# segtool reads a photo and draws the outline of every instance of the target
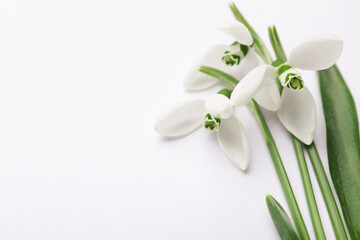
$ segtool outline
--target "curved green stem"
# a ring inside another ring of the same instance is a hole
[[[327,177],[319,155],[316,147],[314,141],[312,144],[306,147],[310,157],[320,188],[327,208],[331,221],[334,231],[335,235],[337,239],[348,239],[344,225],[338,208],[333,194]]]
[[[290,209],[291,214],[293,218],[296,228],[302,240],[303,239],[310,239],[306,226],[303,219],[291,186],[286,172],[284,167],[279,153],[275,142],[265,120],[259,107],[257,103],[252,99],[248,105],[248,106],[251,111],[254,115],[258,122],[261,128],[267,144],[270,153],[280,182],[285,196]]]
[[[319,213],[315,197],[313,190],[312,185],[305,158],[303,149],[302,144],[298,139],[293,136],[292,135],[292,139],[297,158],[302,180],[307,201],[314,230],[317,239],[325,240],[326,238],[321,219]]]
[[[303,149],[302,144],[296,137],[291,134],[292,139],[297,158],[300,172],[301,174],[303,185],[312,222],[315,234],[318,239],[326,239],[326,238],[319,213],[314,193],[305,158]],[[269,35],[270,41],[274,51],[277,58],[280,62],[285,62],[287,59],[275,26],[269,28]],[[283,87],[279,87],[280,92],[282,92]]]

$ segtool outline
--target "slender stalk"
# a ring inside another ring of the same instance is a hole
[[[337,239],[348,239],[344,225],[338,208],[333,194],[327,177],[319,155],[316,147],[314,142],[310,145],[306,146],[309,155],[321,190],[328,212],[329,213],[334,232]]]
[[[216,78],[233,89],[235,88],[239,81],[234,77],[230,75],[226,74],[226,75],[220,70],[211,67],[205,66],[201,66],[199,70],[199,71]]]
[[[303,219],[291,186],[286,172],[284,167],[279,153],[275,142],[265,120],[259,107],[257,103],[252,99],[248,105],[248,106],[251,111],[254,115],[258,122],[261,128],[267,144],[270,153],[280,182],[285,196],[290,209],[291,214],[293,218],[296,228],[302,240],[303,239],[310,239],[309,235],[307,231],[306,226]]]
[[[285,170],[275,142],[259,107],[255,101],[251,100],[248,107],[256,118],[262,130],[269,150],[286,199],[288,204],[296,227],[301,238],[302,239],[310,239],[306,226],[304,222]],[[272,58],[261,38],[257,34],[248,22],[247,22],[234,3],[230,3],[229,5],[234,17],[248,28],[254,40],[253,46],[255,50],[263,59],[268,64],[272,64]],[[208,74],[219,79],[219,80],[233,88],[237,85],[238,81],[231,76],[218,70],[203,66],[200,69],[201,72]]]
[[[325,240],[326,238],[321,219],[319,213],[317,205],[310,178],[302,145],[300,141],[296,138],[292,136],[293,145],[295,150],[302,179],[302,180],[307,201],[314,230],[317,239],[321,239]]]
[[[257,120],[260,126],[267,144],[274,165],[290,210],[292,216],[297,230],[302,240],[303,239],[310,239],[309,235],[307,231],[306,226],[303,219],[295,197],[289,180],[284,167],[279,153],[275,142],[270,131],[262,113],[257,103],[252,99],[247,106],[253,114]],[[239,81],[235,78],[228,74],[220,70],[205,66],[202,66],[199,71],[214,77],[230,87],[232,89],[237,85]]]
[[[305,193],[314,231],[317,239],[326,239],[325,233],[323,228],[322,223],[318,209],[314,193],[305,158],[303,149],[302,144],[296,137],[291,134],[292,140],[296,154],[297,159]],[[270,40],[274,50],[276,56],[280,61],[285,62],[287,59],[275,26],[268,28]],[[278,89],[282,92],[282,86]]]
[[[284,50],[283,49],[280,39],[277,33],[277,31],[275,25],[272,26],[274,27],[269,27],[268,29],[270,41],[274,51],[276,58],[281,60],[284,62],[285,62],[287,58]]]

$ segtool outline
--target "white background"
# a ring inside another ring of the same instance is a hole
[[[148,1],[103,0],[31,1],[2,0],[0,6],[0,239],[185,239],[278,239],[277,233],[266,208],[265,197],[269,192],[288,210],[285,200],[263,137],[255,120],[246,108],[238,110],[237,114],[245,125],[251,148],[252,159],[248,171],[244,173],[235,167],[225,156],[218,145],[214,135],[201,129],[186,137],[172,140],[161,137],[153,131],[153,123],[156,117],[169,106],[182,100],[194,97],[206,97],[222,87],[218,86],[205,92],[190,93],[182,89],[182,78],[193,61],[208,47],[218,43],[231,43],[232,39],[215,30],[218,22],[233,18],[226,1],[191,0],[175,1],[158,0]],[[353,94],[359,110],[360,102],[359,64],[360,40],[358,25],[360,21],[360,3],[356,1],[315,0],[295,1],[277,0],[267,1],[236,1],[239,8],[268,45],[267,25],[276,24],[286,52],[307,38],[324,33],[335,33],[345,41],[344,50],[338,64]],[[278,146],[309,231],[314,236],[295,157],[289,136],[279,123],[275,114],[264,111]],[[315,96],[318,110],[318,123],[316,142],[326,169],[327,163],[324,121],[316,76],[314,72],[304,72],[305,81]],[[324,226],[328,239],[334,239],[332,228],[312,169],[309,165]]]

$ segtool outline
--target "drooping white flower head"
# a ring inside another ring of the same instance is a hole
[[[196,99],[180,103],[170,108],[157,119],[154,126],[155,130],[162,135],[173,137],[186,135],[197,129],[202,125],[206,129],[212,132],[216,132],[218,141],[221,147],[229,159],[238,167],[243,170],[247,169],[250,159],[250,153],[248,141],[242,124],[237,117],[233,116],[233,106],[229,98],[221,94],[216,94],[211,96],[206,100]]]
[[[216,45],[210,48],[196,60],[185,76],[183,84],[186,89],[191,90],[202,90],[210,87],[218,83],[218,79],[198,71],[201,66],[207,66],[215,68],[234,76],[241,75],[241,73],[246,74],[255,67],[264,63],[263,61],[250,46],[253,42],[251,34],[243,24],[237,21],[227,21],[222,23],[218,26],[218,30],[224,32],[234,38],[236,42],[233,43],[230,47],[227,45]],[[233,67],[231,66],[239,65],[241,61],[242,63],[241,69]]]
[[[273,111],[278,110],[280,105],[280,94],[277,87],[275,80],[276,75],[272,72],[272,67],[264,64],[256,68],[256,71],[250,71],[237,85],[234,89],[231,98],[232,104],[235,106],[245,106],[253,97],[257,102],[257,103],[266,109]]]
[[[331,67],[337,60],[342,52],[343,42],[339,37],[331,35],[325,35],[313,38],[301,44],[291,52],[288,61],[277,67],[269,65],[264,65],[254,68],[238,85],[235,89],[232,95],[234,105],[243,105],[242,101],[244,97],[240,89],[249,88],[257,88],[256,92],[255,99],[261,105],[272,103],[266,109],[274,111],[278,111],[279,118],[285,128],[305,144],[311,144],[314,138],[316,127],[316,108],[314,99],[311,93],[306,87],[300,72],[295,68],[306,70],[322,70]],[[276,87],[275,80],[277,76],[284,87],[280,100]]]

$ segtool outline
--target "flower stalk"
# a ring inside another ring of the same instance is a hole
[[[309,174],[307,165],[306,160],[304,154],[302,143],[297,139],[293,136],[292,135],[292,140],[295,152],[297,157],[299,169],[300,171],[306,197],[313,226],[315,234],[317,239],[326,239],[325,233],[323,228],[322,223],[317,206],[317,205],[311,181]]]
[[[267,144],[275,167],[293,218],[296,227],[300,235],[301,239],[310,239],[298,205],[294,195],[288,178],[275,142],[265,120],[259,107],[255,101],[251,100],[248,105],[248,107],[254,115],[258,122],[261,128]],[[310,208],[312,213],[314,211],[314,226],[317,238],[320,239],[326,239],[321,222],[312,188],[310,178],[308,173],[301,142],[292,135],[295,150],[299,163],[299,167],[301,164],[303,182],[305,182],[307,187],[307,195],[312,203]],[[251,26],[245,19],[233,2],[229,6],[235,18],[246,26],[249,30],[254,40],[253,46],[255,50],[267,64],[272,64],[272,58],[266,46]],[[274,27],[275,35],[271,34],[270,39],[272,43],[278,42],[275,53],[281,64],[286,61],[286,56],[279,39],[275,28]],[[277,85],[281,93],[282,87],[277,79]],[[279,60],[283,58],[283,61]]]
[[[319,213],[312,185],[305,158],[303,149],[302,144],[295,136],[291,134],[291,136],[298,163],[300,172],[308,205],[311,218],[313,226],[317,239],[326,239],[326,238]],[[285,62],[287,59],[278,35],[275,26],[271,27],[273,28],[269,27],[269,35],[270,41],[276,56],[278,63]],[[280,83],[279,85],[278,83],[279,91],[282,92],[283,88]]]
[[[318,181],[328,212],[329,213],[334,232],[337,239],[348,239],[344,225],[338,208],[333,194],[327,177],[315,144],[314,141],[312,144],[306,147],[311,160],[312,165]]]
[[[249,109],[253,113],[259,124],[261,128],[267,144],[270,153],[278,176],[285,196],[289,206],[291,214],[293,218],[296,227],[301,238],[302,239],[310,239],[303,219],[295,197],[292,188],[282,161],[275,142],[259,107],[253,99],[248,105]]]
[[[306,145],[319,185],[329,213],[333,228],[337,239],[347,239],[346,232],[336,203],[321,161],[314,142],[310,145]],[[326,239],[317,206],[315,197],[313,191],[312,186],[303,151],[302,144],[292,133],[291,135],[296,153],[306,196],[312,221],[314,229],[317,239]],[[269,37],[276,56],[279,63],[284,62],[287,60],[275,26],[269,28]],[[283,87],[278,84],[281,93]]]
[[[258,122],[260,127],[262,131],[266,142],[271,156],[280,182],[285,196],[290,209],[291,214],[293,218],[296,228],[302,240],[303,239],[310,239],[306,226],[303,219],[290,183],[275,142],[270,131],[265,119],[256,101],[252,99],[247,105],[249,109],[253,114]],[[237,79],[228,74],[216,69],[205,66],[200,67],[200,71],[204,73],[212,76],[216,78],[233,89],[239,82]]]

